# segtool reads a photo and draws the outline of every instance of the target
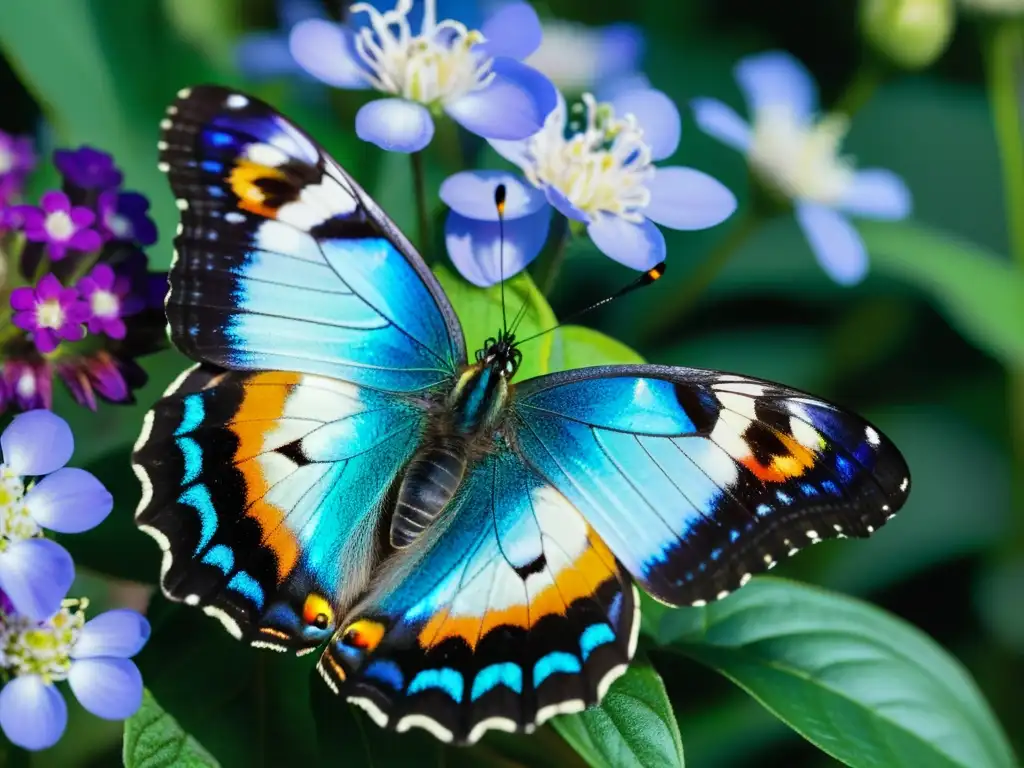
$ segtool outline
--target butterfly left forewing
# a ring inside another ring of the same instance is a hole
[[[856,416],[809,395],[768,382],[710,371],[660,366],[613,366],[563,372],[525,382],[516,391],[514,420],[519,448],[528,461],[575,505],[645,590],[670,605],[699,605],[724,596],[786,556],[823,539],[870,535],[900,509],[909,491],[909,471],[900,453],[878,429]]]
[[[530,470],[513,451],[502,445],[478,464],[447,511],[446,524],[391,567],[346,620],[324,652],[318,668],[331,687],[368,711],[377,724],[401,731],[422,726],[445,741],[474,742],[487,730],[528,731],[557,713],[579,711],[598,701],[635,652],[639,619],[635,588],[612,554],[566,498]]]

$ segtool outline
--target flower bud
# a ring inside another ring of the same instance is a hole
[[[933,63],[945,50],[952,34],[955,18],[953,0],[862,0],[860,6],[860,24],[863,36],[870,46],[883,57],[894,65],[907,69],[921,69]]]

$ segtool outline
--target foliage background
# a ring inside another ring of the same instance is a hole
[[[870,542],[824,543],[773,572],[866,599],[921,628],[963,662],[993,706],[1018,755],[1024,753],[1024,508],[1011,502],[1024,468],[1011,449],[1008,368],[1024,368],[1024,281],[1010,263],[1001,174],[976,25],[961,21],[947,54],[927,73],[900,76],[882,85],[856,118],[846,148],[865,164],[892,168],[906,178],[915,196],[914,222],[898,230],[864,230],[873,255],[872,275],[856,289],[839,289],[822,274],[794,223],[777,222],[750,239],[688,319],[653,341],[647,331],[669,308],[692,268],[730,225],[695,234],[669,233],[668,276],[638,300],[626,299],[588,317],[585,322],[637,348],[648,361],[723,369],[782,381],[857,409],[883,428],[904,452],[914,473],[914,490],[903,513]],[[177,211],[155,166],[157,122],[178,87],[206,80],[236,85],[272,101],[319,139],[409,232],[415,221],[408,164],[356,141],[349,128],[357,102],[337,91],[317,100],[292,81],[249,84],[232,65],[232,48],[241,32],[276,26],[272,0],[5,0],[0,5],[0,129],[39,133],[45,145],[87,142],[115,153],[129,186],[149,195],[162,238],[150,251],[154,265],[168,264]],[[149,690],[225,765],[248,764],[267,748],[266,765],[335,756],[329,763],[391,765],[437,755],[438,764],[457,765],[491,757],[506,764],[577,765],[581,760],[550,727],[531,739],[490,738],[471,753],[443,749],[423,737],[382,738],[368,722],[342,711],[319,735],[309,714],[309,661],[268,657],[239,646],[197,611],[180,611],[157,598],[148,611],[156,633],[140,660]],[[640,0],[631,3],[552,0],[537,5],[543,14],[598,24],[627,20],[641,24],[647,37],[646,73],[682,106],[699,94],[741,103],[730,72],[738,56],[772,47],[785,47],[806,62],[819,79],[826,106],[842,92],[862,58],[854,1]],[[79,440],[75,463],[94,471],[114,492],[118,507],[106,525],[65,542],[82,567],[81,586],[100,606],[138,598],[124,582],[153,584],[159,558],[155,545],[130,523],[138,491],[126,462],[144,412],[184,363],[175,352],[148,361],[152,379],[134,407],[82,412],[59,401],[56,410],[71,419]],[[691,766],[836,765],[730,682],[669,649],[650,650],[674,709],[687,761]],[[56,748],[31,758],[36,766],[120,765],[122,726],[87,716],[73,707],[69,733]],[[559,315],[620,286],[630,274],[584,245],[574,249],[550,302]],[[698,132],[687,115],[677,161],[714,174],[744,198],[748,190],[741,157]],[[38,189],[53,181],[36,175]]]

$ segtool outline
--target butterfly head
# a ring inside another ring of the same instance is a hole
[[[522,354],[517,345],[514,333],[508,332],[503,332],[497,338],[493,337],[487,339],[483,348],[476,352],[476,361],[495,371],[498,375],[507,380],[512,379],[515,375],[522,361]]]

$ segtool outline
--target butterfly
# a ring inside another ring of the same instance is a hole
[[[146,416],[132,459],[143,490],[135,522],[162,547],[162,592],[219,619],[230,633],[253,646],[301,654],[323,649],[316,668],[330,689],[366,710],[377,724],[401,732],[419,726],[445,741],[470,744],[490,729],[528,732],[552,716],[597,704],[635,654],[639,625],[638,586],[670,606],[699,606],[725,596],[787,555],[823,539],[872,534],[902,506],[909,491],[909,469],[895,446],[870,423],[810,395],[767,381],[713,371],[657,365],[597,366],[514,381],[523,354],[511,332],[486,340],[469,360],[460,323],[442,288],[410,243],[359,185],[304,132],[264,102],[219,86],[181,90],[161,125],[160,160],[182,212],[165,311],[173,344],[195,361]]]

